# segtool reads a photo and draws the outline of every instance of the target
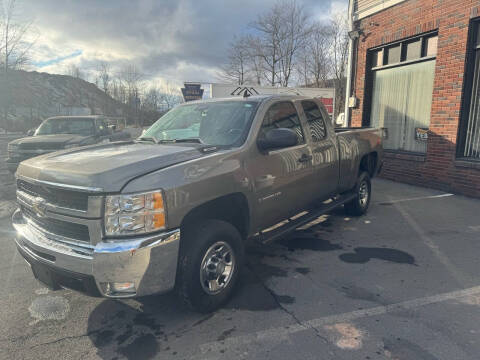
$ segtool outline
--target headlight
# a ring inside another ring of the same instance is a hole
[[[133,235],[153,232],[159,230],[165,229],[166,222],[163,196],[161,191],[156,191],[147,193],[107,196],[105,204],[105,231],[107,236],[129,235]]]
[[[13,152],[17,151],[18,147],[18,144],[8,144],[8,150],[9,152]]]

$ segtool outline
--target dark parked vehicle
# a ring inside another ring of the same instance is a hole
[[[104,117],[100,116],[59,116],[46,119],[30,136],[12,141],[8,145],[8,153],[9,157],[6,161],[8,168],[11,172],[15,172],[20,162],[27,159],[43,154],[59,150],[105,142],[124,140],[129,138],[128,133],[115,133],[111,127],[108,127]]]
[[[297,96],[256,96],[247,98],[223,99],[186,103],[168,112],[136,140],[60,151],[22,162],[17,170],[17,198],[19,206],[12,219],[17,233],[16,242],[18,249],[30,265],[36,278],[54,288],[63,286],[81,290],[93,295],[120,298],[149,295],[175,289],[186,304],[199,311],[208,312],[220,307],[230,296],[242,268],[245,241],[250,238],[265,242],[277,238],[342,204],[350,215],[361,215],[367,211],[371,197],[371,179],[381,166],[383,153],[381,129],[341,129],[336,133],[321,102],[314,99]],[[272,226],[287,219],[286,225]]]

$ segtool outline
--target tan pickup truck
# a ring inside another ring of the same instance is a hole
[[[77,289],[93,295],[120,298],[149,295],[175,289],[186,304],[199,311],[212,311],[227,301],[241,273],[245,241],[254,237],[260,242],[275,239],[330,210],[343,205],[350,214],[361,215],[367,211],[371,197],[371,180],[382,164],[382,135],[379,129],[334,129],[320,100],[297,96],[253,96],[249,97],[192,102],[178,106],[163,116],[136,140],[62,150],[21,162],[17,172],[17,197],[19,208],[12,217],[17,233],[16,244],[38,279],[53,288],[65,287]],[[265,231],[285,219],[290,219],[285,226]],[[304,216],[293,217],[302,211]]]

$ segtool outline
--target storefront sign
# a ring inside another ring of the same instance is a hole
[[[427,141],[428,139],[428,132],[429,128],[415,128],[415,139],[418,141]]]
[[[189,83],[185,83],[183,88],[181,88],[181,89],[185,102],[197,100],[201,100],[203,96],[204,89],[201,89],[201,84]]]

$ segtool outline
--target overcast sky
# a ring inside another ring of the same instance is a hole
[[[113,70],[117,70],[127,63],[134,63],[149,81],[156,80],[161,84],[167,81],[176,86],[184,81],[217,82],[218,67],[225,61],[226,50],[233,36],[246,31],[249,23],[256,19],[257,14],[267,11],[276,0],[143,0],[139,1],[123,0],[19,0],[21,4],[20,10],[22,17],[33,20],[38,39],[32,53],[32,70],[64,74],[71,63],[78,65],[82,71],[91,72],[89,80],[93,81],[93,73],[98,67],[98,62],[103,60],[111,63]],[[346,11],[348,0],[298,0],[315,19],[326,20],[333,13]]]

